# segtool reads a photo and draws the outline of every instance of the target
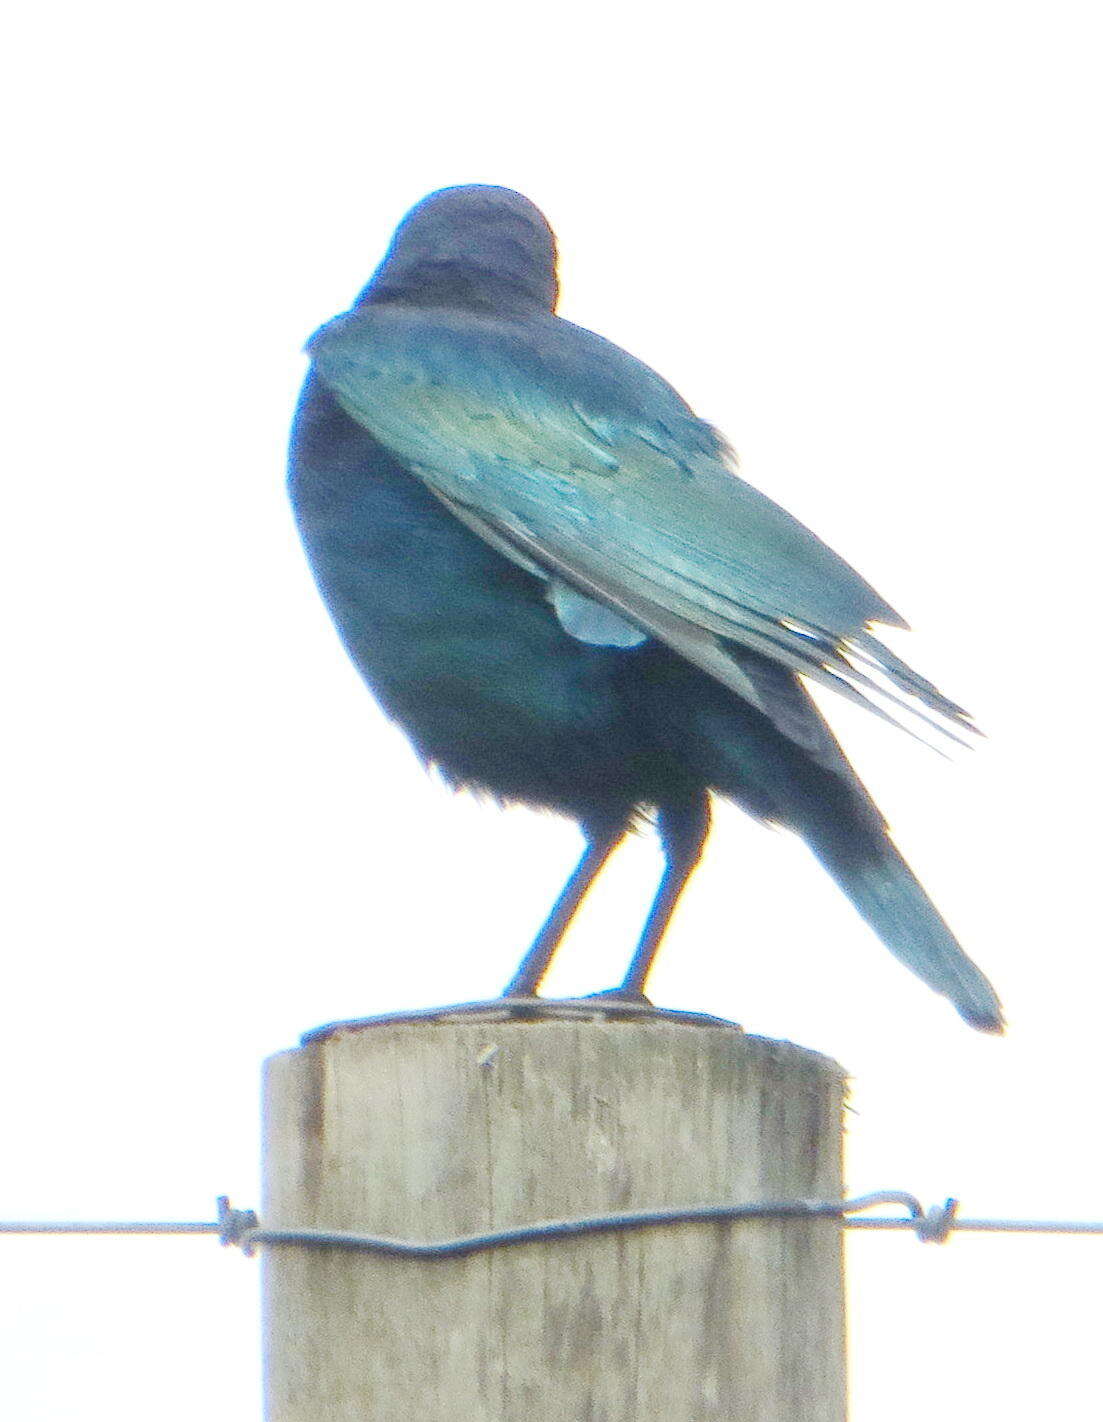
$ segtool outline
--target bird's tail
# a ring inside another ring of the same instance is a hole
[[[1004,1027],[998,998],[990,982],[966,954],[884,830],[871,820],[835,813],[822,803],[805,805],[794,826],[864,918],[894,955],[935,991],[949,998],[965,1021],[981,1031],[1000,1032]]]

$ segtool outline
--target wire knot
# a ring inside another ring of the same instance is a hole
[[[259,1225],[257,1213],[251,1209],[241,1210],[232,1208],[228,1196],[219,1196],[217,1200],[218,1222],[218,1235],[220,1243],[224,1246],[241,1247],[246,1257],[251,1257],[254,1251],[249,1236]]]
[[[959,1205],[958,1199],[950,1197],[941,1205],[933,1205],[925,1212],[921,1209],[915,1217],[915,1231],[920,1242],[941,1244],[946,1242],[954,1228]]]

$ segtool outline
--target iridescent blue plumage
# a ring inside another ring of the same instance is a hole
[[[354,310],[323,327],[310,344],[314,369],[303,392],[292,441],[291,496],[315,576],[350,654],[380,701],[422,754],[455,783],[569,815],[580,823],[590,846],[510,989],[534,992],[573,909],[635,816],[654,810],[669,864],[623,991],[640,994],[661,935],[707,834],[710,791],[801,835],[891,950],[978,1027],[998,1030],[1001,1014],[991,986],[963,952],[889,840],[880,816],[803,686],[803,675],[883,712],[885,701],[952,728],[969,729],[965,714],[871,635],[870,622],[904,625],[887,603],[811,532],[739,477],[723,442],[662,379],[623,350],[555,316],[554,239],[538,210],[509,189],[469,187],[435,193],[411,212]]]

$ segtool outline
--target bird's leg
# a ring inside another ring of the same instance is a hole
[[[548,917],[503,993],[504,998],[534,995],[569,924],[587,892],[606,862],[625,834],[629,817],[625,815],[599,824],[583,824],[583,830],[587,838],[587,845],[578,863],[556,901]]]
[[[681,894],[700,858],[710,825],[709,799],[706,791],[699,791],[679,801],[671,801],[660,807],[657,822],[667,862],[631,964],[621,987],[605,995],[616,998],[646,1002],[644,987],[659,946]]]

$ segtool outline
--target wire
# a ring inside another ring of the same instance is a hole
[[[544,1222],[434,1242],[417,1242],[339,1230],[263,1227],[254,1211],[232,1209],[227,1196],[218,1197],[218,1219],[208,1222],[106,1221],[0,1221],[0,1234],[59,1235],[216,1235],[224,1246],[237,1246],[250,1256],[258,1245],[294,1245],[361,1250],[387,1256],[436,1259],[465,1257],[485,1251],[524,1244],[695,1223],[735,1223],[753,1219],[833,1219],[850,1229],[910,1231],[922,1242],[945,1242],[951,1234],[969,1232],[1069,1235],[1103,1235],[1103,1221],[959,1217],[955,1198],[925,1210],[916,1197],[903,1191],[882,1191],[842,1201],[789,1200],[628,1212]],[[901,1216],[872,1216],[865,1212],[894,1204],[907,1212]]]

